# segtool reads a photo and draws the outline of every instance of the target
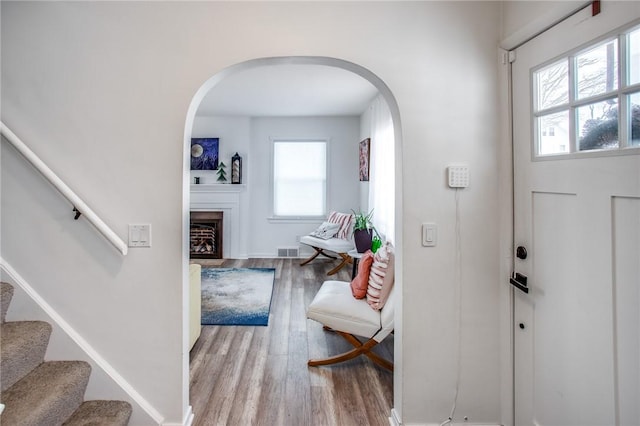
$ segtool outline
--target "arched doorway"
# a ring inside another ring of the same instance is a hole
[[[395,161],[395,218],[402,218],[401,190],[402,186],[401,175],[401,131],[399,111],[395,98],[385,83],[370,71],[354,63],[334,58],[320,57],[278,57],[276,58],[263,58],[251,60],[225,68],[213,76],[203,84],[193,98],[187,114],[184,137],[183,204],[183,251],[184,267],[183,275],[184,279],[183,292],[184,299],[183,332],[188,336],[189,324],[189,301],[188,268],[189,246],[188,240],[189,230],[190,190],[191,179],[190,172],[190,144],[196,115],[206,95],[215,87],[229,77],[239,72],[263,67],[288,64],[315,65],[333,67],[348,71],[363,78],[375,87],[386,104],[391,115],[393,126]],[[395,227],[396,265],[402,265],[402,225],[400,220],[395,220]],[[396,326],[394,344],[394,349],[396,360],[402,356],[402,329]],[[394,376],[394,394],[397,401],[401,396],[399,382],[401,365],[398,363]],[[400,286],[400,295],[402,286],[402,268],[398,266],[396,270],[396,285]],[[186,347],[185,368],[184,377],[189,377],[189,351]],[[401,315],[402,299],[396,298],[396,318]],[[186,394],[190,383],[186,383]]]

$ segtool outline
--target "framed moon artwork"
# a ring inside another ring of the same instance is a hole
[[[215,170],[218,168],[219,150],[219,138],[191,138],[191,170]]]

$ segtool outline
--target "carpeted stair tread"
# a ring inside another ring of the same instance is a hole
[[[132,412],[132,407],[128,402],[122,401],[94,400],[84,402],[72,416],[71,418],[64,423],[64,426],[127,426]]]
[[[5,322],[0,327],[0,390],[4,391],[24,377],[32,370],[42,363],[44,359],[52,329],[51,324],[41,321],[20,321],[16,322]]]
[[[3,393],[0,400],[6,407],[0,418],[0,423],[8,425],[52,425],[61,424],[72,415],[77,408],[82,404],[91,369],[90,365],[83,361],[49,361],[41,364],[30,373]]]
[[[10,304],[13,294],[14,290],[12,285],[4,282],[0,282],[0,299],[1,303],[0,316],[0,322],[5,323],[6,314]]]

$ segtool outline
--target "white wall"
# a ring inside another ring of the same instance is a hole
[[[552,1],[505,1],[501,2],[502,14],[502,22],[501,47],[508,50],[527,40],[557,22],[558,19],[592,2],[583,0],[572,0]]]
[[[254,160],[251,166],[252,179],[248,182],[251,190],[250,221],[251,238],[248,239],[250,257],[272,257],[277,255],[276,247],[298,247],[298,243],[296,237],[306,235],[318,226],[320,221],[297,223],[272,221],[271,200],[271,158],[272,138],[280,138],[289,139],[294,138],[311,139],[315,138],[328,140],[328,158],[327,205],[328,211],[335,210],[349,213],[351,209],[357,210],[358,184],[358,153],[359,117],[263,117],[252,119],[251,155]],[[301,250],[310,250],[302,245]]]
[[[361,114],[360,119],[360,136],[359,140],[361,141],[367,138],[371,138],[372,107],[370,104],[369,107]],[[359,207],[360,211],[370,211],[369,204],[369,181],[364,181],[359,183],[360,191]]]
[[[128,223],[153,223],[153,248],[133,250],[123,259],[82,222],[73,222],[69,207],[49,193],[49,188],[30,177],[26,165],[7,171],[4,152],[2,158],[2,255],[36,288],[162,413],[167,423],[181,423],[187,411],[187,355],[182,323],[183,238],[182,193],[184,124],[190,101],[205,80],[229,66],[254,58],[297,55],[326,56],[354,62],[382,78],[396,98],[401,118],[397,131],[401,138],[402,205],[399,270],[402,299],[400,350],[396,351],[395,409],[405,424],[439,423],[449,415],[456,380],[457,298],[452,278],[456,269],[454,245],[455,213],[454,192],[445,186],[445,167],[452,161],[470,164],[472,184],[460,194],[462,240],[462,373],[457,412],[475,422],[500,421],[498,288],[502,285],[498,272],[498,152],[499,126],[496,48],[499,37],[499,4],[479,2],[326,2],[254,2],[90,2],[2,2],[2,120],[24,139],[124,238]],[[426,248],[420,245],[420,225],[426,221],[438,223],[438,247]],[[27,241],[38,241],[47,256],[40,257],[36,268]]]
[[[194,122],[192,134],[192,138],[219,137],[219,161],[223,161],[226,166],[227,183],[231,183],[231,158],[237,151],[243,160],[243,183],[247,180],[249,171],[247,166],[249,162],[248,152],[250,147],[251,127],[251,121],[250,117],[244,117],[196,116]],[[191,177],[199,176],[201,184],[213,184],[217,183],[217,175],[216,171],[191,171]]]

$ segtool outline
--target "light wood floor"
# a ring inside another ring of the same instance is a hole
[[[247,260],[225,260],[221,267],[276,267],[276,274],[268,327],[248,326],[203,326],[201,336],[190,352],[190,403],[195,414],[194,425],[265,425],[274,426],[339,425],[388,425],[393,395],[393,374],[377,366],[364,356],[339,364],[322,367],[307,367],[308,357],[319,358],[343,352],[353,347],[338,335],[324,330],[319,323],[306,319],[306,308],[336,261],[317,259],[301,268],[299,259],[251,259]],[[376,352],[392,361],[393,339],[393,334],[377,347]],[[330,278],[349,281],[351,277],[351,267],[346,267]]]

